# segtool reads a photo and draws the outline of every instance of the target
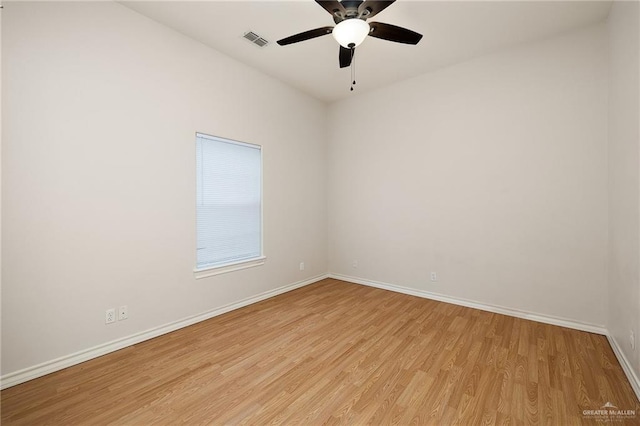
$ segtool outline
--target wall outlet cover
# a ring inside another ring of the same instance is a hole
[[[112,309],[107,309],[105,313],[105,324],[109,324],[115,322],[116,320],[116,314],[115,309],[111,308]]]
[[[122,305],[124,306],[120,306],[118,316],[118,320],[124,320],[128,318],[128,306],[126,305]]]

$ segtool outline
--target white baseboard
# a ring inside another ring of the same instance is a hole
[[[63,369],[185,327],[269,298],[316,282],[326,278],[332,278],[354,283],[458,305],[540,322],[605,335],[621,365],[636,395],[640,400],[640,381],[617,342],[607,331],[604,327],[546,315],[537,314],[525,311],[486,304],[425,291],[390,284],[337,274],[325,274],[274,289],[228,305],[141,332],[27,368],[0,377],[0,389],[4,389]]]
[[[153,338],[194,324],[228,312],[319,281],[328,277],[327,273],[315,277],[271,290],[197,315],[192,316],[106,343],[71,354],[11,373],[0,377],[0,389],[4,389],[63,369]]]
[[[640,381],[631,364],[625,355],[617,341],[614,337],[607,333],[607,338],[612,348],[614,353],[622,367],[638,399],[640,400]]]
[[[330,273],[328,277],[340,280],[387,290],[444,302],[525,319],[598,334],[606,336],[616,356],[638,399],[640,400],[640,380],[638,376],[616,340],[608,331],[606,327],[548,315],[534,313],[517,309],[503,307],[439,294],[417,289],[343,275]]]
[[[607,329],[603,326],[586,323],[569,319],[542,314],[535,313],[522,310],[487,304],[480,302],[449,296],[422,290],[354,277],[330,273],[328,277],[354,283],[378,288],[391,291],[448,303],[477,309],[548,324],[560,326],[603,335],[608,335]]]

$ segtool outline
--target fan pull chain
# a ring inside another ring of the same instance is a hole
[[[354,50],[352,47],[351,52],[351,80],[352,82],[350,90],[351,91],[355,90],[353,86],[356,84],[355,75],[355,63],[354,54]]]

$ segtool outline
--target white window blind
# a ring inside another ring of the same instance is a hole
[[[197,183],[197,261],[196,270],[219,267],[251,260],[262,256],[262,235],[261,178],[262,174],[261,147],[197,133],[196,137]]]

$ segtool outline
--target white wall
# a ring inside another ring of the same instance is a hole
[[[113,2],[44,3],[8,2],[3,11],[2,34],[2,141],[3,145],[2,170],[2,375],[65,355],[325,273],[326,269],[325,125],[327,108],[321,103]],[[264,145],[264,245],[268,260],[264,266],[195,281],[192,271],[195,265],[195,131]],[[129,308],[129,320],[104,325],[104,310],[126,304]],[[298,271],[298,262],[305,261],[306,271]]]
[[[640,376],[640,359],[638,348],[634,351],[631,347],[629,336],[631,330],[635,330],[636,342],[640,343],[640,272],[639,228],[640,208],[639,203],[640,181],[640,108],[639,104],[640,90],[640,8],[638,2],[614,1],[608,20],[609,42],[609,127],[608,131],[609,143],[609,278],[609,306],[608,329],[636,373]]]
[[[607,177],[607,105],[606,30],[603,24],[563,36],[476,59],[333,104],[329,110],[328,198],[329,202],[329,272],[395,285],[602,326],[606,323]],[[437,271],[440,282],[430,283],[428,272]]]
[[[615,3],[607,24],[466,62],[332,105],[327,116],[325,105],[114,3],[7,3],[2,14],[2,375],[325,273],[328,251],[330,272],[608,327],[639,373],[640,359],[627,343],[630,326],[640,330],[639,231],[638,3]],[[198,131],[264,145],[265,249],[268,259],[265,266],[201,280],[193,279],[195,256],[194,135]],[[128,304],[130,319],[105,326],[104,309]],[[438,271],[439,283],[429,283],[429,271]]]

